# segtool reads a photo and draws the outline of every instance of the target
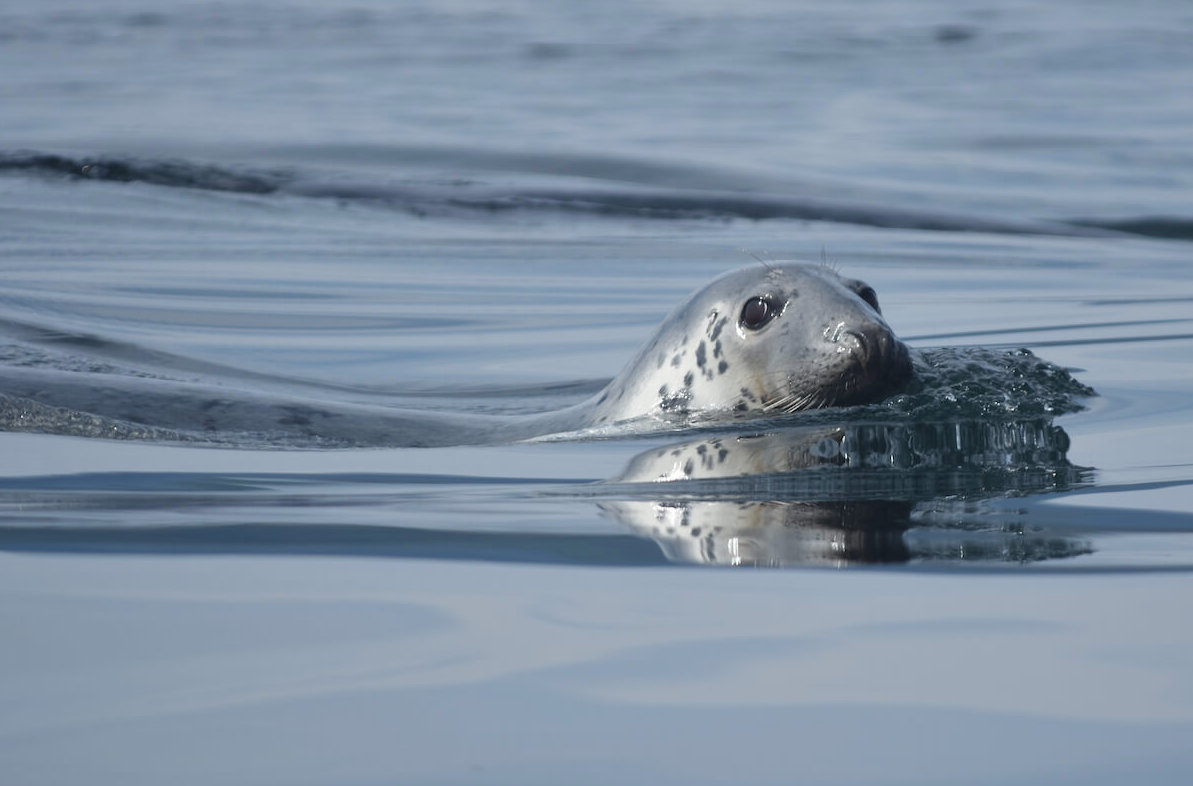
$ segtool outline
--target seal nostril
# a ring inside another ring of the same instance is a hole
[[[868,362],[872,353],[872,341],[868,338],[864,332],[847,330],[842,332],[841,337],[838,343],[845,345],[848,349],[858,355],[863,364]]]

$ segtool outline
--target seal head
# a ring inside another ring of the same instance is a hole
[[[592,404],[593,426],[645,415],[689,414],[720,411],[794,412],[807,409],[875,402],[897,391],[910,378],[912,369],[908,351],[883,319],[875,290],[864,282],[843,277],[823,266],[785,264],[754,266],[725,274],[692,295],[668,316],[654,336]]]

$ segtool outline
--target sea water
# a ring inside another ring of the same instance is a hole
[[[52,0],[0,8],[0,379],[37,381],[3,400],[0,473],[0,769],[16,783],[250,783],[963,782],[1184,783],[1193,765],[1188,572],[1193,563],[1193,244],[1193,15],[1184,3],[602,3],[158,2]],[[829,264],[876,287],[887,321],[917,352],[1018,353],[1022,348],[1096,393],[1059,408],[1008,385],[1003,407],[953,416],[894,422],[851,413],[737,429],[589,436],[504,445],[415,448],[373,441],[292,444],[263,433],[225,433],[186,410],[171,435],[145,428],[147,392],[205,385],[260,399],[514,417],[574,404],[601,389],[682,297],[726,269],[787,259]],[[655,450],[712,438],[823,452],[822,431],[840,428],[871,464],[676,485],[634,482]],[[120,418],[40,405],[116,381],[131,392]]]

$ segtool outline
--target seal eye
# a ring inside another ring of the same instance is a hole
[[[868,286],[864,286],[856,292],[860,298],[869,305],[877,312],[881,314],[881,309],[880,309],[876,293],[874,289]]]
[[[740,324],[748,330],[758,330],[771,321],[778,315],[780,308],[771,298],[756,296],[747,301],[743,307],[740,318]]]

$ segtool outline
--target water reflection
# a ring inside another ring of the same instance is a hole
[[[1090,472],[1068,462],[1069,437],[1049,418],[1003,421],[965,420],[918,423],[874,423],[700,439],[662,447],[637,455],[607,487],[608,498],[597,503],[602,512],[635,532],[655,540],[670,561],[732,565],[844,565],[936,560],[1026,562],[1080,555],[1091,550],[1086,541],[1029,531],[1014,512],[983,504],[995,499],[1067,490],[1085,483]]]
[[[792,565],[905,562],[911,557],[902,535],[909,527],[910,503],[869,501],[852,503],[779,501],[755,502],[726,502],[691,500],[621,500],[599,504],[600,509],[635,531],[655,539],[668,559],[675,562],[739,565]]]
[[[1061,559],[1091,552],[1089,542],[1040,524],[1039,505],[1006,500],[1075,489],[1090,482],[1091,471],[1069,464],[1069,437],[1048,418],[995,421],[974,419],[775,428],[758,433],[707,436],[642,452],[615,478],[593,483],[541,478],[406,473],[114,472],[0,479],[0,550],[36,552],[347,555],[624,566],[675,563],[784,566],[913,563],[1015,564]],[[592,529],[593,503],[615,525]]]

